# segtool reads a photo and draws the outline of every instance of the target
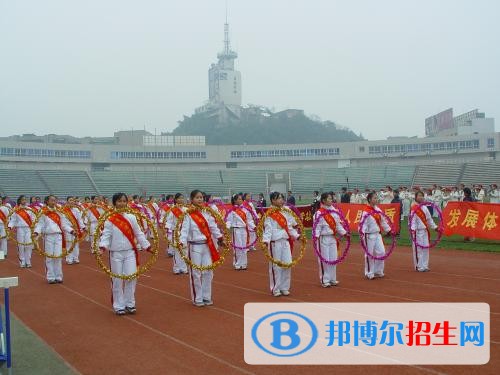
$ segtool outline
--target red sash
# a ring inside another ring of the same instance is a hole
[[[127,239],[130,243],[135,253],[136,259],[136,265],[139,266],[139,258],[138,253],[137,246],[135,242],[135,237],[132,226],[128,219],[121,214],[114,214],[109,217],[109,221],[118,228]]]
[[[0,220],[4,222],[8,221],[7,220],[7,218],[1,209],[0,211]]]
[[[214,262],[218,261],[221,258],[213,242],[211,233],[207,222],[201,211],[193,211],[190,215],[193,220],[197,225],[201,233],[206,237],[212,260]]]
[[[66,212],[73,220],[73,224],[74,222],[77,228],[77,230],[78,236],[79,236],[81,232],[81,229],[78,221],[76,217],[69,206],[65,206],[63,209],[65,213]]]
[[[246,243],[247,247],[248,246],[250,237],[248,226],[246,213],[243,209],[239,208],[235,208],[234,212],[242,219],[245,224],[245,228],[247,236]]]
[[[379,211],[378,211],[373,207],[369,205],[367,205],[363,211],[369,213],[373,215],[371,215],[374,219],[375,220],[381,234],[383,233],[381,222],[381,215]]]
[[[269,216],[274,220],[275,220],[282,229],[286,232],[288,236],[288,240],[290,247],[290,251],[293,251],[293,246],[294,240],[289,231],[288,224],[286,217],[280,212],[279,211],[275,211]]]
[[[18,209],[16,213],[24,220],[26,224],[30,227],[32,226],[32,220],[28,212],[23,208],[19,209]]]
[[[89,206],[89,210],[90,210],[97,220],[99,220],[101,214],[99,213],[98,209],[94,206]]]
[[[181,209],[178,207],[175,206],[171,208],[171,212],[175,215],[176,218],[179,218],[182,214],[183,213]]]
[[[427,219],[422,209],[418,204],[414,204],[411,209],[412,212],[416,215],[417,215],[424,225],[428,236],[429,242],[430,240],[430,232],[428,226]]]
[[[336,223],[335,219],[331,214],[333,211],[328,210],[324,208],[320,208],[319,210],[321,215],[322,214],[326,213],[323,217],[325,221],[333,232],[333,234],[337,244],[337,252],[339,248],[339,241],[337,237],[336,236],[337,232],[336,227]]]
[[[66,250],[66,242],[63,228],[62,227],[61,218],[59,214],[58,213],[47,208],[48,209],[43,210],[43,214],[54,222],[58,226],[61,231],[62,239],[62,248]]]

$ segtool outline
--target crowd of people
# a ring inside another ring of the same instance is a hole
[[[89,240],[91,251],[99,255],[109,252],[112,281],[113,309],[117,315],[135,314],[135,288],[136,278],[128,276],[137,274],[139,262],[138,251],[151,251],[152,246],[159,246],[159,241],[153,241],[156,228],[161,230],[167,240],[166,255],[172,258],[172,272],[176,275],[188,274],[193,305],[198,307],[212,305],[212,280],[215,267],[221,260],[221,249],[230,245],[233,257],[233,269],[244,272],[249,266],[248,252],[254,250],[259,242],[264,245],[269,264],[270,293],[275,297],[290,295],[293,243],[306,234],[299,232],[300,218],[284,206],[293,207],[297,201],[290,190],[287,195],[273,191],[269,196],[270,210],[263,194],[259,194],[255,201],[249,193],[232,194],[230,202],[224,202],[198,190],[193,190],[187,200],[182,193],[155,198],[117,193],[110,199],[103,196],[80,197],[68,196],[64,202],[51,195],[42,200],[36,196],[28,200],[23,194],[14,202],[6,196],[0,199],[0,252],[7,256],[7,240],[16,244],[20,268],[31,268],[33,246],[42,246],[45,259],[47,283],[54,284],[63,283],[63,256],[67,265],[79,264],[79,242]],[[421,204],[427,201],[441,207],[452,201],[471,201],[500,203],[500,192],[497,185],[493,184],[485,191],[482,186],[445,188],[435,185],[429,189],[400,187],[394,190],[389,186],[378,191],[365,191],[342,189],[339,195],[333,192],[314,192],[314,210],[313,245],[318,258],[319,282],[325,288],[338,285],[336,270],[339,247],[342,239],[350,235],[349,230],[341,221],[342,212],[335,202],[365,204],[359,228],[361,242],[365,251],[364,275],[367,279],[384,278],[384,261],[387,255],[382,235],[395,235],[377,203],[401,203],[403,219],[414,213],[410,228],[412,235],[415,272],[429,272],[429,230],[439,230],[432,217],[432,208]],[[65,253],[71,243],[72,251]],[[37,243],[42,238],[43,246]]]

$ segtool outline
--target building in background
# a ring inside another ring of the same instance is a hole
[[[453,117],[453,107],[425,119],[425,134],[427,137],[448,136],[493,133],[495,130],[494,118],[487,118],[484,113],[476,109],[460,115]]]
[[[207,103],[195,110],[196,114],[203,114],[210,117],[217,116],[220,123],[227,123],[233,120],[239,120],[241,115],[242,94],[241,81],[241,73],[234,68],[234,61],[238,56],[236,52],[231,49],[229,37],[229,25],[226,20],[224,27],[224,47],[223,51],[217,54],[218,62],[211,64],[208,72],[209,84],[209,99]]]

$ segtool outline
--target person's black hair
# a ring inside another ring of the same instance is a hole
[[[319,193],[319,191],[313,191],[313,194],[317,196]]]
[[[181,193],[176,193],[173,199],[174,199],[174,202],[178,201],[176,200],[179,199],[181,197],[183,197],[183,194]]]
[[[127,195],[125,193],[119,192],[120,193],[115,193],[112,197],[112,202],[113,206],[116,206],[117,201],[123,197],[125,197],[126,200],[128,200]]]
[[[346,192],[347,190],[347,188],[345,187],[343,187],[341,188],[342,192]]]
[[[242,199],[245,200],[246,200],[246,197],[251,194],[249,193],[241,193]]]
[[[211,198],[211,194],[208,194],[204,192],[201,192],[203,196],[204,200],[204,202],[208,203],[209,202]]]
[[[271,203],[274,199],[275,200],[281,197],[281,198],[285,199],[284,195],[282,193],[278,192],[272,192],[270,193],[270,197]]]
[[[68,196],[66,199],[66,201],[68,201],[72,198],[74,197],[72,196]]]
[[[55,196],[51,194],[49,195],[47,195],[44,199],[44,204],[47,205],[50,198],[50,197],[54,197],[55,199]]]
[[[204,193],[200,190],[196,189],[192,191],[191,190],[190,197],[191,202],[197,194],[201,193],[203,195]]]
[[[333,199],[333,195],[331,195],[332,194],[328,192],[324,192],[323,194],[322,192],[320,199],[321,203],[324,203],[330,195],[332,197],[332,201]]]
[[[369,203],[372,197],[376,194],[375,191],[370,191],[367,195],[367,202]]]
[[[21,204],[21,200],[26,197],[24,196],[26,195],[20,195],[17,200],[17,205],[20,205]]]
[[[465,196],[471,196],[472,194],[472,192],[470,188],[467,187],[463,189],[463,192]]]
[[[419,194],[420,195],[423,197],[425,197],[424,192],[421,190],[417,190],[415,193],[415,200]]]
[[[89,198],[92,200],[92,201],[98,197],[99,196],[93,195]]]
[[[242,194],[238,194],[240,193],[232,195],[231,200],[231,204],[234,205],[235,205],[236,201],[239,198],[237,197],[242,197],[243,200],[243,198]]]
[[[174,195],[170,194],[169,194],[165,196],[165,200],[169,200],[174,198]]]
[[[139,195],[135,194],[132,196],[133,201],[134,200],[135,200],[139,198]]]

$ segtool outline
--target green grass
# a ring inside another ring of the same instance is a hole
[[[500,241],[496,241],[483,239],[477,239],[473,242],[464,242],[464,236],[454,235],[449,237],[443,236],[440,242],[437,246],[437,248],[444,249],[451,249],[471,251],[478,251],[485,252],[500,253]],[[397,241],[398,245],[405,246],[411,246],[410,236],[408,230],[407,220],[404,220],[401,224],[401,231],[400,236]],[[351,238],[353,243],[359,243],[359,235],[355,232]],[[306,229],[307,238],[311,239],[311,229]],[[435,238],[436,234],[431,232],[431,238]]]

